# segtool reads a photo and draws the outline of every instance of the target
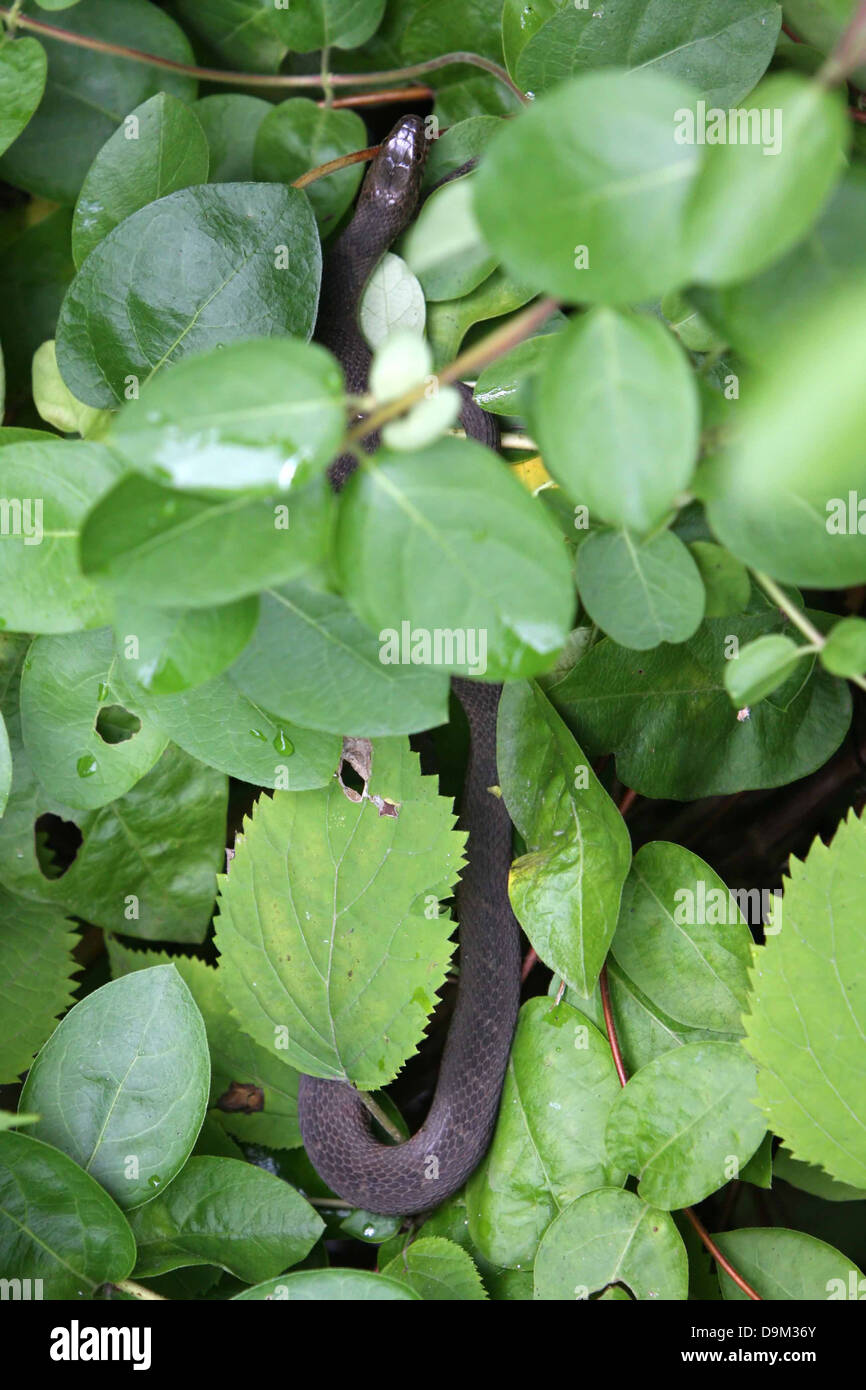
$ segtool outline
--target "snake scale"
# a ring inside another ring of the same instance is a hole
[[[468,833],[467,862],[457,892],[460,951],[459,987],[433,1099],[422,1128],[400,1145],[379,1141],[371,1127],[370,1113],[352,1086],[344,1082],[301,1076],[298,1099],[300,1127],[306,1150],[319,1175],[347,1203],[374,1213],[403,1215],[433,1208],[459,1188],[484,1156],[494,1127],[518,1009],[520,984],[520,939],[507,891],[512,829],[503,799],[489,791],[497,783],[496,728],[501,686],[454,678],[451,685],[468,718],[470,749],[459,822]],[[380,148],[365,177],[352,219],[326,256],[316,336],[341,362],[350,394],[365,392],[371,356],[357,324],[361,297],[371,272],[417,210],[428,145],[422,119],[409,115],[398,122]],[[467,434],[494,448],[499,441],[495,423],[463,388],[461,422]],[[339,491],[356,465],[352,456],[343,456],[330,469],[331,484]]]

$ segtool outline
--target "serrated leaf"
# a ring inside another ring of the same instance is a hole
[[[73,204],[91,162],[125,116],[160,90],[189,101],[196,95],[196,81],[185,74],[132,62],[114,54],[85,49],[61,40],[42,38],[41,43],[48,58],[47,83],[39,109],[13,147],[3,156],[0,177],[49,200]],[[186,65],[196,61],[185,32],[165,13],[145,0],[80,0],[63,15],[61,27],[76,34],[115,43]]]
[[[335,1269],[305,1270],[292,1273],[258,1285],[233,1296],[233,1301],[347,1301],[356,1302],[379,1301],[417,1301],[421,1296],[406,1284],[365,1270]]]
[[[486,1157],[469,1182],[466,1195],[470,1237],[487,1259],[497,1265],[521,1269],[531,1266],[540,1239],[552,1219],[578,1196],[599,1186],[615,1186],[625,1181],[626,1172],[609,1161],[603,1138],[610,1108],[620,1088],[607,1040],[569,1004],[538,998],[529,1000],[521,1009],[506,1076],[496,1129]]]
[[[510,816],[527,846],[527,853],[515,861],[510,872],[509,891],[514,912],[542,959],[585,996],[592,992],[616,925],[621,892],[630,860],[630,840],[621,816],[599,783],[570,732],[539,688],[529,682],[507,685],[501,696],[497,743],[497,761],[503,794]]]
[[[768,1229],[759,1228],[724,1232],[714,1237],[722,1252],[762,1299],[770,1301],[816,1301],[857,1299],[862,1296],[862,1274],[848,1256],[826,1243],[804,1232],[782,1228]],[[718,1270],[723,1299],[744,1301],[748,1297],[722,1268]]]
[[[837,1179],[857,1187],[866,1187],[866,1115],[862,1106],[866,1056],[863,982],[866,978],[866,947],[862,930],[862,905],[866,867],[866,824],[852,813],[838,827],[830,847],[816,839],[803,863],[792,857],[780,907],[773,912],[773,927],[764,946],[757,949],[743,1046],[758,1065],[758,1094],[768,1122],[797,1158],[819,1165]]]
[[[72,231],[72,251],[78,267],[99,242],[126,217],[162,197],[191,185],[208,182],[209,152],[206,137],[193,111],[175,96],[161,91],[125,116],[122,124],[99,151],[83,182],[75,208]]]
[[[532,422],[548,469],[575,502],[587,506],[593,519],[645,533],[663,520],[674,498],[688,485],[697,456],[699,428],[698,392],[688,360],[671,333],[651,317],[622,314],[608,308],[598,308],[575,318],[552,342],[537,383]]]
[[[34,37],[20,37],[13,42],[5,33],[0,45],[0,154],[18,138],[38,107],[44,91],[47,69],[47,60],[44,48]]]
[[[57,357],[65,381],[78,398],[93,406],[110,407],[129,399],[165,366],[191,354],[249,337],[310,336],[314,324],[321,270],[321,250],[309,202],[300,191],[272,184],[238,183],[180,189],[139,210],[111,231],[87,257],[63,301],[57,328]]]
[[[219,1107],[219,1128],[249,1143],[261,1144],[273,1149],[297,1148],[301,1142],[297,1118],[298,1074],[275,1048],[260,1047],[240,1027],[230,1011],[220,988],[219,972],[196,957],[169,955],[163,952],[132,950],[110,936],[107,944],[114,977],[163,964],[172,964],[186,983],[204,1019],[211,1059],[211,1084],[210,1105]],[[262,1095],[253,1097],[248,1108],[232,1110],[225,1104],[237,1095],[237,1087],[252,1087]]]
[[[381,661],[381,644],[340,596],[315,590],[299,582],[262,593],[261,613],[255,634],[233,667],[233,677],[241,691],[274,713],[306,728],[363,737],[414,732],[447,722],[448,675],[422,667],[386,664]]]
[[[487,1297],[477,1270],[469,1254],[458,1245],[441,1237],[422,1237],[415,1241],[401,1254],[384,1267],[381,1274],[413,1289],[426,1301],[485,1301]]]
[[[552,1222],[542,1239],[535,1263],[535,1299],[562,1301],[584,1299],[614,1283],[625,1284],[637,1300],[686,1300],[688,1292],[688,1262],[685,1249],[670,1215],[649,1206],[634,1194],[618,1189],[600,1188],[577,1199]]]
[[[448,917],[426,916],[424,902],[448,894],[459,868],[463,834],[454,831],[449,802],[437,796],[433,779],[420,777],[417,760],[402,740],[382,740],[376,743],[369,794],[357,803],[348,800],[339,784],[304,794],[283,793],[259,801],[221,886],[216,934],[222,987],[240,1023],[259,1046],[270,1047],[282,1029],[285,1060],[308,1074],[351,1081],[364,1090],[387,1084],[415,1050],[444,978],[452,950]]]
[[[773,1175],[799,1189],[828,1201],[837,1202],[866,1201],[866,1189],[854,1187],[848,1184],[838,1182],[818,1167],[798,1160],[784,1146],[780,1146],[774,1155],[772,1165]]]
[[[639,989],[673,1020],[691,1028],[738,1034],[741,1030],[741,1016],[746,1007],[752,939],[737,902],[709,865],[678,844],[653,842],[640,847],[624,886],[619,918],[611,949],[614,959]]]
[[[7,1132],[0,1134],[0,1258],[5,1278],[42,1279],[42,1296],[57,1300],[79,1300],[93,1296],[100,1284],[124,1280],[131,1273],[135,1259],[135,1242],[124,1215],[104,1189],[65,1154],[28,1136]]]
[[[324,1230],[323,1220],[292,1187],[258,1167],[239,1160],[216,1157],[192,1157],[168,1189],[131,1215],[131,1224],[138,1248],[136,1277],[149,1277],[191,1265],[215,1265],[250,1284],[266,1280],[304,1258]]]
[[[535,674],[564,642],[574,608],[567,553],[546,515],[492,453],[473,440],[443,439],[410,457],[384,451],[349,480],[339,514],[338,557],[345,595],[373,631],[393,634],[396,642],[407,624],[431,641],[435,632],[463,635],[465,652],[461,655],[459,643],[435,662],[441,669],[494,679]],[[394,553],[412,557],[412,564],[391,564],[388,557]]]
[[[662,530],[642,541],[627,530],[592,532],[580,546],[577,557],[577,583],[582,602],[592,620],[619,645],[644,652],[662,643],[679,644],[694,635],[704,613],[704,590],[696,564],[685,545],[672,531]]]
[[[851,709],[847,688],[815,666],[809,674],[797,669],[783,686],[740,721],[724,686],[729,640],[735,636],[740,644],[788,626],[780,613],[766,609],[737,616],[705,621],[692,638],[682,644],[636,653],[605,638],[584,655],[566,676],[548,688],[549,695],[591,758],[615,751],[618,777],[627,785],[649,797],[685,800],[785,784],[821,767],[840,744],[850,723]]]
[[[671,1211],[702,1200],[738,1174],[764,1137],[765,1125],[756,1104],[755,1071],[736,1042],[692,1043],[655,1059],[634,1075],[614,1102],[606,1130],[606,1144],[611,1160],[623,1164],[639,1181],[638,1194],[646,1201]]]
[[[81,562],[84,573],[100,580],[116,592],[153,606],[175,609],[182,593],[185,606],[206,608],[251,594],[293,578],[314,566],[325,554],[335,499],[325,477],[319,478],[296,497],[204,498],[157,486],[146,479],[134,475],[123,479],[89,514],[81,535]]]
[[[54,440],[50,442],[27,441],[6,445],[2,455],[4,498],[9,506],[9,520],[0,545],[0,615],[6,630],[32,632],[67,632],[105,622],[109,611],[107,598],[80,571],[77,552],[78,534],[90,507],[113,486],[122,473],[122,466],[100,444]]]
[[[33,1134],[67,1153],[126,1209],[145,1203],[174,1179],[188,1158],[205,1114],[210,1071],[203,1020],[185,984],[172,966],[159,966],[111,982],[86,997],[65,1016],[32,1065],[21,1098],[22,1107],[41,1115]]]
[[[23,738],[35,775],[50,794],[70,806],[91,809],[102,806],[124,794],[153,767],[169,740],[154,723],[126,710],[111,630],[106,628],[84,633],[36,638],[27,655],[21,682],[21,713]]]
[[[72,1002],[74,962],[72,951],[78,940],[72,924],[60,909],[46,904],[34,904],[0,887],[0,977],[3,981],[4,1006],[0,1022],[0,1084],[14,1083],[54,1028],[58,1017]]]

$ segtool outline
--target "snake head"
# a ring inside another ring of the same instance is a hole
[[[410,114],[398,121],[382,144],[368,172],[362,192],[362,200],[374,202],[381,209],[398,206],[406,210],[406,223],[412,217],[419,193],[428,151],[428,143],[422,118]]]

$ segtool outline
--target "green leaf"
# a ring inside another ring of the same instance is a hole
[[[759,1228],[728,1231],[713,1237],[723,1253],[762,1299],[770,1301],[819,1301],[859,1298],[862,1275],[849,1256],[806,1233],[782,1228],[766,1229]],[[723,1299],[745,1301],[748,1297],[720,1267],[718,1273]]]
[[[322,107],[313,100],[297,96],[272,107],[258,126],[253,155],[253,176],[262,181],[288,184],[318,166],[365,148],[367,144],[366,126],[355,111]],[[305,189],[320,228],[324,234],[334,228],[354,197],[364,172],[364,163],[354,163],[312,183]],[[293,18],[297,11],[296,3],[293,7]]]
[[[686,212],[704,154],[696,145],[675,144],[671,134],[676,110],[689,107],[695,97],[689,86],[657,75],[593,72],[561,84],[504,127],[491,142],[474,179],[476,214],[486,241],[510,271],[538,289],[569,302],[640,302],[679,286],[691,278],[686,237]]]
[[[697,6],[660,5],[651,0],[621,0],[616,5],[578,8],[567,0],[532,6],[535,13],[528,26],[522,19],[519,0],[507,0],[505,13],[511,30],[509,68],[521,88],[537,93],[586,68],[614,66],[687,80],[712,107],[733,106],[751,90],[770,62],[780,28],[781,6],[761,0],[710,0]]]
[[[359,310],[359,325],[366,341],[373,352],[396,331],[423,334],[426,320],[426,303],[421,285],[401,257],[387,251],[366,283]]]
[[[421,1298],[409,1285],[365,1270],[328,1268],[320,1270],[304,1270],[289,1274],[245,1290],[233,1296],[233,1301],[349,1301],[354,1302],[377,1301],[414,1301]]]
[[[428,301],[438,301],[461,297],[478,287],[497,265],[497,259],[484,242],[473,211],[472,200],[473,178],[466,176],[450,181],[432,193],[423,206],[421,212],[400,243],[400,251],[411,272],[418,278]]]
[[[758,703],[784,683],[807,653],[786,635],[770,634],[745,645],[728,664],[725,671],[725,687],[735,708]]]
[[[726,550],[715,543],[704,541],[694,541],[688,547],[697,566],[705,592],[705,617],[710,618],[724,617],[742,612],[748,604],[751,588],[751,582],[746,567]]]
[[[78,268],[98,243],[125,218],[154,201],[180,189],[208,181],[209,153],[206,136],[194,112],[176,97],[162,91],[132,111],[99,151],[85,178],[74,211],[71,248]]]
[[[271,22],[284,37],[287,45],[293,52],[304,52],[336,46],[342,48],[354,48],[365,42],[379,26],[385,6],[385,0],[365,0],[360,6],[357,0],[292,0],[290,12],[277,9]]]
[[[781,904],[773,913],[773,928],[756,957],[744,1045],[759,1067],[758,1084],[760,1103],[770,1125],[797,1158],[823,1167],[830,1175],[853,1186],[866,1187],[866,1129],[862,1101],[866,1060],[863,980],[866,975],[866,959],[861,922],[866,824],[851,813],[839,826],[829,848],[817,838],[803,863],[792,857]]]
[[[496,1264],[521,1269],[532,1264],[540,1239],[551,1220],[577,1197],[600,1186],[622,1185],[627,1173],[609,1161],[603,1138],[610,1108],[620,1088],[607,1040],[568,1004],[535,997],[522,1006],[509,1061],[496,1130],[485,1160],[467,1184],[467,1206],[470,1236],[486,1258]]]
[[[682,1241],[670,1216],[645,1204],[635,1194],[618,1189],[600,1188],[577,1199],[552,1222],[541,1241],[535,1264],[535,1299],[571,1302],[601,1291],[611,1284],[625,1284],[635,1299],[686,1300],[688,1289],[688,1260]]]
[[[686,800],[790,783],[823,765],[839,745],[850,723],[851,707],[847,689],[816,666],[805,680],[797,669],[782,688],[739,721],[724,686],[729,638],[736,637],[740,645],[787,625],[778,611],[764,611],[704,622],[693,638],[675,647],[665,646],[638,655],[606,638],[595,646],[548,692],[561,714],[569,721],[590,759],[612,750],[617,756],[617,774],[625,784],[650,797]]]
[[[204,1019],[211,1059],[211,1106],[219,1106],[219,1128],[245,1141],[278,1149],[297,1148],[301,1143],[297,1114],[298,1074],[274,1047],[258,1047],[242,1029],[230,1011],[219,985],[219,972],[199,959],[191,956],[172,956],[160,951],[131,949],[110,936],[107,943],[114,978],[157,965],[173,964],[188,987]],[[244,1110],[228,1110],[225,1103],[237,1097],[237,1087],[254,1087],[262,1096],[253,1096],[251,1106]],[[261,1100],[261,1110],[251,1108]]]
[[[430,343],[434,352],[434,365],[437,369],[449,362],[456,354],[468,330],[476,324],[493,318],[497,318],[520,307],[533,298],[533,290],[525,284],[518,282],[498,268],[473,292],[459,299],[430,304],[427,318]]]
[[[100,438],[105,434],[111,412],[97,410],[78,401],[65,385],[56,362],[55,340],[46,340],[34,354],[32,369],[32,391],[34,404],[42,419],[64,433],[76,433],[88,438]]]
[[[660,307],[672,330],[686,349],[692,352],[715,353],[722,351],[726,346],[725,340],[719,337],[686,297],[678,291],[672,291],[662,299]]]
[[[697,455],[700,422],[696,382],[684,353],[669,330],[656,320],[599,308],[573,319],[554,339],[537,384],[532,420],[547,469],[565,489],[573,502],[588,506],[592,518],[645,533],[663,520],[674,498],[687,487]]]
[[[72,1002],[72,975],[76,968],[71,953],[78,940],[72,924],[60,909],[46,904],[34,904],[0,887],[0,975],[4,982],[4,1008],[0,1022],[0,1084],[13,1084],[24,1070],[55,1025],[57,1018]]]
[[[403,640],[402,634],[418,628],[432,651],[420,653],[424,665],[432,658],[443,669],[498,679],[532,674],[545,667],[565,639],[574,607],[567,555],[546,515],[489,450],[470,440],[442,439],[411,458],[383,451],[348,483],[339,516],[338,557],[345,594],[365,622],[402,655],[415,639]],[[443,645],[437,661],[434,634],[456,631],[459,641]],[[390,555],[412,556],[412,564],[390,564]]]
[[[131,1273],[135,1260],[135,1242],[125,1217],[101,1186],[65,1154],[30,1137],[9,1131],[0,1134],[0,1261],[6,1278],[42,1279],[42,1296],[56,1300],[91,1298],[101,1284],[123,1280]]]
[[[188,607],[207,608],[252,594],[311,569],[326,553],[335,498],[324,476],[294,496],[263,498],[224,497],[206,498],[162,488],[139,476],[123,478],[89,513],[81,535],[81,562],[84,573],[103,580],[113,591],[149,605],[176,610],[180,595]]]
[[[279,1034],[286,1060],[307,1074],[350,1080],[362,1089],[376,1089],[390,1081],[417,1046],[447,970],[452,950],[449,918],[427,912],[450,891],[461,863],[462,834],[454,831],[449,801],[436,795],[435,779],[420,776],[417,759],[402,740],[380,740],[375,747],[372,779],[366,796],[353,803],[336,781],[319,791],[262,798],[245,827],[227,878],[221,881],[216,935],[222,987],[239,1021],[257,1044],[270,1049]]]
[[[287,52],[287,44],[280,35],[276,21],[275,6],[267,0],[209,0],[205,7],[197,0],[177,0],[175,8],[187,28],[199,37],[221,57],[224,66],[241,68],[246,71],[276,72]]]
[[[487,1296],[476,1268],[469,1254],[455,1243],[440,1237],[422,1237],[415,1241],[401,1254],[384,1267],[382,1272],[384,1276],[412,1288],[426,1301],[485,1301]]]
[[[90,633],[36,638],[26,658],[21,687],[22,736],[36,776],[51,795],[71,806],[89,810],[103,805],[124,794],[151,769],[164,749],[168,738],[151,722],[125,710],[111,630],[101,629]]]
[[[108,617],[107,599],[80,571],[77,552],[78,535],[88,510],[122,474],[122,467],[101,445],[74,441],[33,442],[7,444],[2,451],[3,487],[9,515],[0,544],[0,615],[3,627],[12,631],[63,633],[100,623]]]
[[[0,714],[0,816],[1,818],[7,804],[12,781],[12,765],[8,734],[2,714]]]
[[[39,196],[58,202],[74,203],[86,173],[98,151],[128,113],[160,91],[191,101],[197,91],[194,78],[48,38],[41,40],[49,61],[45,94],[35,116],[0,164],[0,177]],[[62,28],[182,63],[196,61],[186,35],[170,17],[146,0],[83,0],[63,16]]]
[[[726,143],[708,145],[707,157],[692,194],[688,217],[693,278],[701,283],[722,284],[739,281],[759,271],[786,252],[807,232],[842,173],[851,132],[841,96],[795,73],[770,76],[738,109],[735,135],[731,117],[724,113]],[[701,139],[700,109],[691,137]],[[750,124],[749,136],[743,139],[743,126]]]
[[[150,608],[127,599],[120,599],[115,612],[114,629],[118,651],[124,658],[123,675],[131,685],[137,684],[156,695],[177,693],[203,683],[226,669],[245,647],[256,626],[259,613],[259,601],[252,596],[223,606],[207,609],[166,609]]]
[[[502,792],[511,818],[526,845],[526,853],[512,865],[508,883],[513,910],[542,960],[585,996],[593,990],[616,925],[622,887],[630,861],[630,839],[621,816],[595,776],[573,736],[537,685],[514,683],[505,687],[501,698],[497,742],[497,760]]]
[[[15,1128],[34,1123],[38,1120],[39,1116],[0,1110],[0,1132],[4,1132]]]
[[[430,728],[447,722],[449,681],[444,673],[422,667],[383,664],[380,642],[358,619],[342,597],[315,590],[299,582],[263,592],[259,624],[250,642],[234,666],[232,675],[242,693],[276,714],[307,728],[359,737],[405,733]]]
[[[847,678],[861,675],[866,669],[866,620],[852,616],[841,620],[831,629],[819,654],[822,665],[833,674]]]
[[[555,338],[555,332],[543,332],[519,344],[480,373],[474,389],[474,398],[487,411],[498,415],[526,416],[530,408],[536,380],[549,360]]]
[[[5,35],[0,42],[0,153],[6,150],[19,136],[32,117],[42,98],[46,82],[47,62],[45,50],[36,38],[22,37],[12,41]]]
[[[618,924],[611,947],[612,955],[628,978],[671,1019],[688,1027],[734,1034],[741,1032],[741,1017],[746,1007],[752,938],[740,909],[745,889],[731,895],[722,880],[705,862],[680,845],[654,841],[639,848],[624,888]]]
[[[57,358],[68,387],[87,404],[107,407],[131,398],[168,362],[245,338],[293,335],[308,339],[314,324],[322,255],[309,201],[298,190],[270,184],[242,183],[183,188],[135,212],[106,236],[85,260],[63,302],[57,329]]]
[[[638,1194],[646,1201],[669,1211],[700,1201],[738,1175],[765,1135],[765,1124],[756,1104],[755,1070],[737,1042],[694,1042],[653,1060],[634,1075],[613,1103],[605,1135],[609,1158],[639,1178]]]
[[[622,646],[642,651],[657,647],[662,642],[678,644],[693,636],[703,617],[704,592],[699,573],[688,549],[672,531],[662,530],[642,542],[627,530],[593,532],[579,548],[577,558],[577,579],[580,596],[587,613],[598,626]]]
[[[184,359],[170,372],[157,376],[144,390],[140,399],[130,401],[114,418],[109,443],[124,461],[159,484],[204,495],[260,491],[267,494],[299,488],[324,469],[338,453],[345,425],[342,372],[329,352],[315,344],[278,339],[251,339]]]
[[[70,1011],[42,1049],[31,1068],[21,1098],[22,1107],[38,1112],[41,1118],[33,1130],[37,1137],[62,1149],[101,1184],[125,1210],[145,1203],[174,1179],[186,1163],[204,1118],[209,1086],[209,1063],[204,1026],[192,996],[173,966],[158,966],[111,982],[87,996]]]
[[[819,1197],[823,1200],[837,1202],[845,1202],[866,1200],[866,1190],[836,1181],[818,1167],[801,1161],[794,1157],[783,1145],[777,1151],[773,1159],[773,1175],[801,1190]]]
[[[240,93],[210,95],[193,103],[192,109],[201,124],[208,142],[210,158],[210,183],[221,183],[252,180],[255,139],[261,122],[273,109],[272,103],[258,97]]]
[[[192,1157],[168,1189],[132,1215],[131,1224],[138,1248],[136,1277],[151,1277],[177,1268],[213,1264],[249,1284],[266,1280],[304,1258],[324,1230],[323,1220],[292,1187],[262,1169],[239,1160],[217,1157]]]
[[[298,726],[267,711],[238,688],[233,667],[204,683],[179,693],[157,696],[137,691],[131,700],[162,733],[204,763],[238,779],[261,786],[298,790],[324,786],[331,781],[340,756],[340,738]]]

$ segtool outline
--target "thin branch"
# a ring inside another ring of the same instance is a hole
[[[116,1281],[113,1286],[121,1291],[129,1294],[142,1301],[167,1301],[166,1297],[130,1279]]]
[[[412,78],[456,64],[464,64],[480,68],[494,76],[512,91],[522,104],[528,104],[528,99],[502,66],[481,55],[466,51],[457,51],[397,69],[363,73],[275,74],[250,73],[195,66],[58,27],[33,18],[15,13],[15,7],[0,6],[0,18],[14,21],[15,26],[53,40],[214,83],[243,86],[300,89],[313,87],[325,90],[339,86],[374,86]]]
[[[831,86],[848,78],[866,59],[866,0],[861,0],[850,22],[840,37],[833,50],[817,74],[817,81],[826,86]]]
[[[696,1231],[705,1247],[717,1263],[749,1298],[755,1301],[763,1301],[759,1295],[738,1272],[717,1246],[691,1207],[684,1207],[682,1211]],[[606,966],[601,971],[599,983],[606,1031],[617,1075],[621,1085],[626,1086],[628,1079],[616,1031],[610,997]]]
[[[492,332],[461,354],[437,374],[438,384],[443,385],[462,379],[479,371],[528,337],[549,318],[559,305],[553,298],[544,298],[534,303],[510,321]],[[429,389],[429,382],[422,381],[395,400],[379,407],[350,430],[343,447],[356,444],[423,398]]]
[[[335,98],[330,104],[333,109],[348,107],[352,108],[399,103],[411,103],[431,100],[434,96],[434,90],[428,86],[419,86],[414,87],[392,88]],[[324,105],[323,100],[319,105]]]
[[[373,1118],[385,1131],[391,1137],[398,1143],[404,1143],[404,1136],[390,1119],[384,1111],[372,1097],[370,1093],[356,1090],[356,1093]]]
[[[377,145],[341,156],[311,169],[293,181],[292,186],[301,189],[322,177],[359,162],[371,159],[377,154],[380,147]]]
[[[780,610],[787,616],[789,620],[807,639],[812,649],[820,651],[828,640],[810,621],[798,607],[770,577],[758,571],[754,571],[754,577]],[[849,679],[859,688],[866,691],[866,676],[850,676]]]

